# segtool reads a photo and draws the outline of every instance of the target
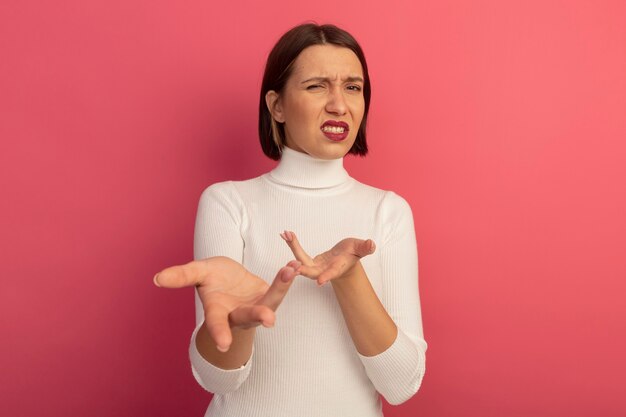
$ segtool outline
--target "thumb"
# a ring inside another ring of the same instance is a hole
[[[373,240],[369,239],[365,240],[361,240],[355,244],[355,255],[361,258],[371,254],[375,252],[376,246]]]
[[[155,275],[153,279],[154,284],[158,287],[171,288],[180,288],[199,285],[203,282],[203,279],[206,274],[206,264],[202,261],[193,261],[183,265],[179,265],[166,268]]]

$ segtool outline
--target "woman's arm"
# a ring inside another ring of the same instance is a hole
[[[292,261],[278,271],[271,285],[261,278],[247,271],[242,264],[243,252],[242,226],[245,219],[244,207],[232,182],[215,184],[204,191],[201,197],[197,215],[194,243],[194,261],[184,265],[173,266],[163,270],[154,277],[155,285],[167,288],[195,287],[196,317],[196,328],[192,335],[189,351],[193,375],[201,386],[211,392],[221,394],[235,391],[249,375],[256,326],[272,327],[275,320],[275,312],[288,291],[301,264],[297,261]]]
[[[379,295],[374,291],[359,259],[374,252],[375,246],[372,241],[349,238],[344,239],[329,250],[312,258],[303,250],[293,232],[285,232],[282,236],[302,265],[298,272],[322,284],[331,281],[352,339],[369,378],[378,391],[392,404],[403,403],[418,391],[424,374],[426,344],[423,338],[417,276],[417,250],[411,209],[406,201],[394,193],[387,192],[381,204],[381,218],[384,234],[379,252],[382,277],[382,287]]]
[[[202,193],[198,207],[194,236],[194,259],[199,260],[217,256],[226,256],[241,264],[243,258],[243,240],[241,236],[241,223],[245,214],[238,203],[237,192],[231,181],[212,185]],[[227,352],[221,352],[209,334],[205,321],[204,307],[200,298],[196,292],[196,330],[192,337],[190,349],[191,364],[196,376],[199,369],[207,370],[208,366],[201,359],[205,360],[214,367],[223,370],[230,370],[240,368],[249,361],[252,354],[252,345],[254,341],[255,329],[234,329],[232,336],[232,342]],[[209,382],[210,376],[198,381],[206,389]],[[222,374],[218,371],[208,374]]]
[[[236,369],[244,365],[251,356],[255,327],[262,324],[267,327],[272,327],[275,321],[275,312],[290,288],[300,263],[296,261],[292,261],[284,267],[280,269],[269,288],[264,280],[250,273],[240,264],[227,257],[214,257],[172,269],[183,272],[182,268],[187,268],[186,273],[179,273],[181,277],[187,276],[186,281],[196,286],[203,305],[205,319],[196,336],[196,347],[201,356],[215,366],[224,369]],[[174,281],[170,270],[170,284]]]
[[[242,360],[247,361],[252,352],[239,352],[247,346],[237,341],[242,329],[250,329],[262,324],[267,327],[273,326],[275,319],[275,312],[289,289],[300,263],[293,261],[281,268],[270,287],[264,280],[248,271],[239,263],[225,256],[216,256],[164,269],[154,277],[154,282],[158,287],[172,288],[195,287],[203,308],[201,324],[197,331],[196,343],[191,343],[190,350],[192,365],[199,363],[202,371],[202,365],[206,364],[204,378],[193,365],[194,374],[203,387],[212,392],[225,393],[236,389],[242,380],[240,372],[228,372],[234,361],[238,361],[237,354],[241,354]],[[200,353],[202,348],[216,351],[215,357],[205,357]],[[235,354],[227,355],[230,347],[234,349]],[[210,389],[205,382],[218,389]]]
[[[331,280],[332,286],[341,309],[352,339],[359,354],[366,356],[375,356],[388,349],[396,339],[397,333],[397,327],[387,312],[374,291],[360,261],[357,261],[353,267],[340,278]]]
[[[422,338],[416,343],[410,340],[402,329],[398,327],[373,289],[360,260],[354,267],[340,278],[331,281],[334,291],[353,342],[365,367],[368,376],[376,388],[390,404],[397,405],[411,398],[418,390],[424,374],[426,345]]]
[[[252,355],[252,349],[256,328],[242,329],[235,328],[231,329],[232,337],[232,344],[227,352],[223,352],[218,349],[216,344],[209,334],[207,327],[203,322],[197,333],[195,342],[198,353],[208,362],[217,367],[226,370],[230,370],[243,367]]]
[[[379,243],[378,255],[381,268],[382,286],[378,295],[385,310],[397,327],[397,336],[391,345],[381,353],[372,356],[360,354],[360,358],[370,379],[378,391],[392,404],[399,404],[411,398],[419,389],[425,372],[425,354],[427,346],[423,336],[420,302],[418,287],[418,269],[417,248],[412,211],[406,200],[392,192],[387,192],[381,204],[381,221],[385,231]]]

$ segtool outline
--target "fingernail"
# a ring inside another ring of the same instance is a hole
[[[219,351],[223,353],[227,352],[229,348],[227,347],[223,347],[219,345],[216,346]]]
[[[291,278],[290,274],[282,272],[280,277],[281,281],[285,283],[288,283],[291,279]]]
[[[159,283],[158,282],[158,276],[159,274],[158,273],[154,276],[153,281],[155,286],[160,287],[161,287]]]

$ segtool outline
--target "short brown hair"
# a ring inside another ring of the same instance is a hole
[[[266,65],[260,94],[259,117],[259,136],[262,149],[266,156],[274,160],[279,160],[285,141],[284,126],[276,123],[267,107],[265,99],[267,92],[273,90],[280,94],[292,72],[293,63],[302,51],[308,46],[330,44],[350,49],[355,53],[361,64],[364,77],[364,83],[363,90],[365,106],[363,118],[354,143],[348,153],[365,156],[368,151],[366,140],[366,124],[371,94],[371,88],[367,66],[364,54],[360,46],[353,36],[347,32],[331,24],[319,25],[312,23],[307,23],[292,28],[281,37],[269,54]]]

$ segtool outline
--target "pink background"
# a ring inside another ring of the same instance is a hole
[[[191,260],[195,210],[201,191],[212,182],[258,176],[275,165],[261,154],[256,133],[258,93],[265,57],[281,33],[306,19],[335,23],[352,32],[363,45],[371,67],[373,94],[369,131],[371,154],[365,160],[347,158],[346,167],[358,180],[402,194],[413,207],[418,241],[425,336],[429,344],[427,372],[421,391],[403,406],[385,408],[386,416],[626,416],[624,389],[626,338],[626,62],[626,3],[622,1],[462,1],[382,2],[365,7],[362,0],[299,2],[119,1],[1,1],[0,6],[0,209],[2,282],[0,289],[0,414],[8,416],[201,416],[211,398],[194,381],[189,370],[187,347],[194,320],[192,290],[169,291],[153,288],[151,278],[158,269]]]

